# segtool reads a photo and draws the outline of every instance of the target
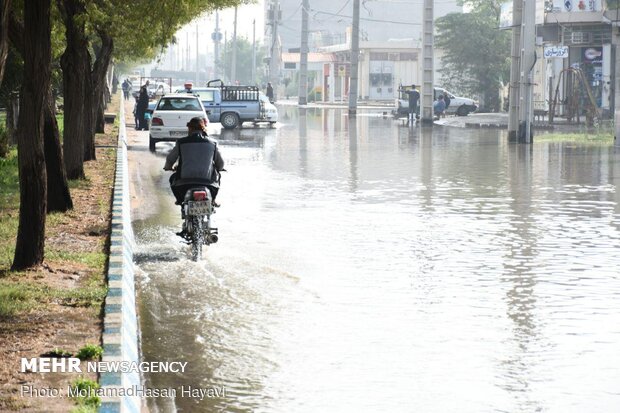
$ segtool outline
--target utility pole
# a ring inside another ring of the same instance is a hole
[[[237,6],[234,9],[234,18],[232,46],[233,50],[232,51],[231,74],[231,80],[232,84],[236,84],[237,77],[236,70],[237,45]]]
[[[614,145],[620,148],[620,46],[620,32],[618,27],[612,26],[612,41],[615,47],[615,53],[614,94]]]
[[[352,35],[351,44],[351,63],[350,74],[349,97],[348,111],[350,115],[356,115],[357,106],[358,84],[359,47],[359,40],[360,0],[354,0],[353,7]]]
[[[433,36],[434,26],[433,22],[434,12],[434,7],[433,0],[424,0],[423,25],[423,43],[422,54],[423,62],[422,85],[421,108],[421,122],[427,124],[433,125],[433,111],[434,89],[434,40]]]
[[[302,13],[301,36],[300,59],[299,89],[299,105],[307,105],[307,92],[308,86],[307,71],[308,63],[307,65],[308,57],[308,38],[309,34],[308,30],[309,0],[303,0],[302,5]]]
[[[254,18],[253,23],[253,30],[252,51],[252,59],[251,78],[251,83],[252,85],[256,85],[256,23]]]
[[[272,35],[270,53],[270,69],[269,78],[273,88],[274,97],[274,101],[277,100],[277,93],[279,82],[279,64],[278,31],[278,27],[280,16],[279,0],[274,0],[272,6]]]
[[[222,81],[226,83],[226,67],[228,56],[229,50],[227,36],[227,32],[225,29],[224,34],[224,39],[223,56],[223,60],[222,58],[223,64],[222,77],[223,77]]]
[[[521,45],[522,43],[520,62],[520,93],[519,116],[518,143],[532,143],[531,125],[533,116],[533,107],[532,103],[533,93],[533,71],[536,60],[535,53],[535,38],[536,40],[535,26],[536,0],[523,0],[523,11],[521,33]]]
[[[185,58],[186,56],[185,67],[184,71],[189,72],[190,70],[190,53],[189,34],[189,29],[187,29],[186,32],[186,51]]]
[[[221,34],[219,31],[219,13],[216,9],[216,15],[215,30],[212,35],[212,39],[214,42],[214,79],[218,79],[220,62],[219,59],[219,44],[221,40]]]
[[[520,67],[520,61],[522,13],[522,0],[513,0],[512,42],[511,49],[511,67],[509,89],[509,112],[508,135],[509,141],[516,141],[518,128],[520,93],[519,83],[520,75],[519,71]]]
[[[195,84],[198,85],[199,79],[199,27],[197,22],[196,27],[196,52],[195,73]]]

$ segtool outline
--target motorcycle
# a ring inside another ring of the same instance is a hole
[[[179,234],[191,247],[191,258],[194,262],[200,260],[202,255],[202,246],[212,244],[218,242],[218,229],[212,226],[211,215],[215,213],[214,206],[210,191],[207,187],[202,186],[189,189],[186,193],[183,201],[181,205],[183,222],[182,226],[182,230]]]

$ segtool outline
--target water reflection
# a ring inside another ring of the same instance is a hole
[[[194,366],[185,377],[147,377],[153,384],[196,383],[230,388],[225,397],[199,401],[183,398],[150,402],[162,411],[359,412],[363,411],[482,412],[608,412],[620,410],[620,354],[616,351],[620,342],[620,262],[618,258],[620,212],[617,187],[619,154],[611,147],[553,143],[509,144],[503,131],[407,126],[369,110],[350,118],[344,110],[281,107],[279,127],[223,131],[217,136],[228,165],[221,194],[223,206],[217,213],[222,242],[208,248],[205,261],[194,265],[183,258],[155,260],[161,250],[184,256],[171,235],[178,225],[174,206],[137,225],[144,355],[147,360],[180,357]]]
[[[534,183],[532,179],[533,159],[533,147],[529,145],[509,145],[508,150],[507,164],[509,208],[511,212],[508,227],[504,234],[506,251],[502,260],[504,271],[501,278],[507,288],[506,294],[507,314],[513,324],[512,329],[513,335],[506,341],[512,350],[501,363],[501,375],[504,379],[498,385],[514,397],[517,411],[542,411],[541,400],[536,400],[531,390],[536,380],[542,379],[535,370],[536,365],[532,356],[540,346],[536,315],[536,297],[537,275],[529,265],[533,258],[537,256],[537,233],[534,219],[535,213],[532,209],[532,194]]]

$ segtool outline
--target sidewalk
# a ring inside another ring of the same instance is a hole
[[[472,113],[467,116],[463,116],[449,115],[434,122],[437,125],[464,128],[487,129],[508,129],[508,113]],[[579,132],[586,132],[589,130],[597,130],[612,121],[606,120],[600,121],[603,126],[595,127],[586,127],[583,116],[580,123],[570,123],[564,118],[555,117],[553,124],[548,124],[548,118],[535,118],[532,124],[533,130],[544,131],[553,131],[562,133]],[[394,102],[390,101],[380,101],[358,100],[357,104],[359,110],[372,110],[381,111],[391,116],[391,112],[394,108]],[[322,108],[345,109],[348,107],[348,101],[342,102],[310,102],[306,105],[300,107],[313,108]],[[298,106],[298,97],[291,97],[288,99],[282,99],[275,102],[276,105],[285,106]]]
[[[434,122],[438,125],[467,128],[476,128],[507,129],[509,117],[507,113],[474,113],[464,117],[454,116],[448,116]],[[583,117],[580,124],[570,123],[564,118],[555,117],[553,124],[549,124],[548,119],[534,119],[532,126],[534,130],[552,130],[556,132],[566,133],[575,132],[584,132],[598,130],[602,128],[606,128],[608,123],[612,121],[600,120],[601,126],[586,126]]]
[[[357,105],[359,109],[368,109],[391,110],[394,108],[394,101],[380,101],[358,100]],[[340,102],[309,102],[303,107],[310,108],[348,108],[348,100]],[[276,105],[287,106],[298,106],[298,97],[291,97],[287,99],[280,99],[275,102]]]

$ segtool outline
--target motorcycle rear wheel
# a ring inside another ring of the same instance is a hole
[[[202,216],[195,216],[191,218],[192,222],[191,243],[191,257],[193,261],[200,261],[202,254],[202,247],[204,243],[204,238],[203,221]]]

